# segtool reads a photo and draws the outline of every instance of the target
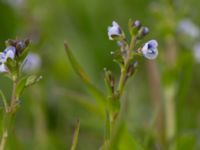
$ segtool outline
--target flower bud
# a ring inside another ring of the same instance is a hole
[[[133,75],[135,72],[138,65],[138,62],[133,62],[135,63],[131,63],[128,67],[126,75],[127,78]]]
[[[137,37],[139,39],[141,39],[149,33],[149,29],[146,27],[144,27],[142,26],[139,31]]]
[[[138,20],[134,21],[131,19],[129,19],[128,28],[129,26],[129,31],[132,36],[136,35],[138,31],[141,27],[142,25],[140,21]]]
[[[114,93],[115,80],[113,75],[111,71],[106,69],[107,68],[104,68],[105,74],[105,81],[108,88],[111,93]]]
[[[23,52],[25,48],[27,48],[30,42],[30,40],[28,39],[24,40],[20,40],[16,39],[17,40],[10,39],[6,41],[6,45],[8,46],[12,46],[16,48],[16,54],[17,56]]]

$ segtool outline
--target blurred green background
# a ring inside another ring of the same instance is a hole
[[[77,150],[93,150],[97,149],[102,145],[104,137],[104,118],[96,111],[95,102],[88,92],[84,85],[72,69],[65,53],[63,43],[65,39],[72,49],[75,56],[97,86],[104,91],[103,70],[104,67],[114,70],[115,75],[119,76],[119,69],[112,59],[110,52],[117,48],[116,44],[108,39],[107,32],[107,28],[113,20],[117,21],[127,34],[127,23],[129,18],[138,19],[145,25],[149,27],[151,33],[143,40],[156,39],[159,44],[159,57],[152,63],[142,58],[138,59],[139,63],[139,68],[137,74],[128,82],[125,95],[129,102],[127,124],[129,131],[142,146],[147,138],[147,149],[159,149],[158,143],[159,139],[156,132],[160,130],[164,132],[165,125],[160,129],[153,123],[156,107],[163,103],[162,96],[169,84],[175,87],[176,91],[174,99],[176,111],[176,135],[175,139],[178,144],[177,150],[200,150],[200,73],[198,61],[195,60],[192,52],[193,46],[199,39],[193,39],[177,33],[177,26],[180,20],[187,18],[191,20],[198,27],[200,23],[199,17],[200,1],[196,0],[112,0],[108,1],[104,0],[15,0],[0,0],[0,48],[2,52],[5,47],[4,41],[10,38],[30,38],[32,42],[30,47],[31,51],[40,54],[42,61],[42,66],[39,73],[43,76],[43,80],[25,91],[21,100],[21,106],[16,116],[13,134],[8,143],[8,149],[37,149],[42,150],[69,149],[70,147],[75,123],[78,118],[81,123],[79,140]],[[9,98],[11,91],[11,82],[0,74],[0,88]],[[175,44],[177,53],[174,59],[175,54],[166,57],[167,49],[173,49]],[[161,120],[160,123],[165,124],[165,119],[164,115],[159,115]],[[86,106],[85,102],[90,102],[91,106]],[[175,43],[171,45],[167,43],[171,41]],[[163,149],[167,149],[164,145]],[[157,73],[152,75],[152,72]]]

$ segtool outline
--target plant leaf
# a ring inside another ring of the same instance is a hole
[[[105,105],[106,99],[102,92],[96,88],[96,86],[92,84],[91,80],[89,78],[79,64],[76,60],[71,51],[66,42],[64,44],[67,55],[72,66],[77,75],[78,75],[88,88],[89,90],[95,98],[99,104],[104,105]]]

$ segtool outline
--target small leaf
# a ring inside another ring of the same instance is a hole
[[[7,62],[6,60],[5,64],[10,72],[12,73],[10,74],[15,74],[17,71],[18,70],[16,61],[10,58],[7,58]]]
[[[28,46],[27,48],[26,48],[21,52],[23,53],[19,53],[21,54],[15,59],[19,62],[23,62],[28,54],[29,50]]]
[[[25,84],[26,87],[30,86],[38,82],[42,79],[42,76],[40,76],[32,75],[28,77]]]
[[[101,91],[97,89],[95,85],[94,85],[86,74],[77,61],[73,55],[71,51],[66,42],[64,44],[67,55],[72,66],[74,70],[77,74],[82,80],[88,88],[91,93],[92,93],[95,98],[99,103],[99,104],[104,105],[105,105],[106,98],[105,97]]]

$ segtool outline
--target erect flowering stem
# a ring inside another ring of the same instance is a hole
[[[122,96],[124,89],[125,84],[127,80],[127,73],[128,67],[130,63],[133,58],[133,49],[135,46],[137,40],[135,36],[133,36],[131,40],[129,48],[127,50],[127,55],[124,60],[124,64],[125,65],[121,66],[121,73],[118,86],[118,91],[120,96]]]
[[[120,97],[123,93],[126,80],[126,74],[127,66],[128,66],[126,63],[125,65],[121,67],[121,73],[118,86],[118,90]]]
[[[0,149],[0,150],[4,150],[5,148],[5,147],[9,133],[11,129],[13,118],[15,115],[17,107],[16,103],[17,103],[16,89],[17,85],[17,78],[13,78],[13,85],[12,94],[11,98],[10,105],[6,106],[8,108],[5,108],[6,112],[5,110],[4,118],[3,133],[1,138]]]

